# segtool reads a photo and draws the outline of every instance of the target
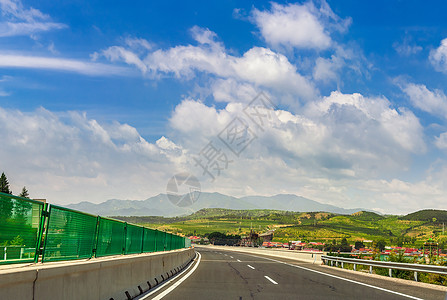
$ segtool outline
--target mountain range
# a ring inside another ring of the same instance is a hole
[[[270,209],[303,212],[320,211],[330,212],[340,214],[349,214],[360,211],[365,210],[361,208],[348,209],[322,203],[296,195],[290,194],[280,194],[273,196],[248,196],[239,198],[217,193],[210,193],[202,192],[198,200],[188,207],[180,207],[175,205],[170,202],[166,194],[162,194],[143,200],[123,200],[113,199],[97,204],[85,201],[80,203],[67,205],[68,208],[103,216],[163,216],[168,217],[188,215],[204,208],[250,209]]]

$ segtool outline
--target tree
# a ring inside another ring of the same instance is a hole
[[[29,193],[25,186],[24,186],[20,194],[19,193],[19,197],[28,198],[29,198]]]
[[[32,204],[26,201],[24,201],[20,200],[15,203],[15,208],[14,208],[17,220],[21,222],[25,223],[31,214],[32,208]],[[24,186],[20,194],[19,193],[19,197],[28,198],[29,198],[29,194],[28,191],[25,186]]]
[[[379,240],[377,243],[377,248],[380,249],[378,250],[382,252],[385,248],[386,244],[384,240]]]
[[[1,197],[0,200],[0,222],[2,223],[4,222],[12,216],[13,210],[13,202],[12,200],[5,197]],[[5,174],[3,172],[0,177],[0,192],[2,192],[8,194],[12,194],[12,193],[9,187],[9,183]]]
[[[12,191],[10,189],[8,180],[4,172],[3,171],[0,177],[0,192],[8,194],[12,194]]]
[[[340,243],[339,248],[340,251],[343,252],[351,252],[352,250],[352,249],[348,242],[346,238],[343,238]]]
[[[362,241],[356,241],[355,244],[355,249],[360,250],[358,249],[364,248],[365,248],[365,247]]]

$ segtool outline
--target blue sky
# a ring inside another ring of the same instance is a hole
[[[442,1],[377,1],[365,3],[346,1],[267,2],[263,1],[197,1],[192,4],[179,1],[152,3],[145,1],[106,3],[102,1],[38,1],[0,0],[0,131],[2,135],[0,170],[6,172],[16,193],[26,184],[32,197],[49,199],[53,203],[64,204],[82,201],[101,202],[111,198],[142,199],[165,192],[167,180],[179,172],[188,172],[198,177],[203,189],[237,196],[291,193],[343,207],[363,207],[391,213],[402,213],[422,208],[445,208],[447,131],[447,20],[444,13],[447,5]],[[275,115],[263,129],[247,123],[257,137],[238,157],[218,141],[219,133],[236,117],[244,116],[243,109],[261,91],[275,104]],[[195,163],[210,141],[214,142],[230,162],[220,173],[214,168],[215,181]]]

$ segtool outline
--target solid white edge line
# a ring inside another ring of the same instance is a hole
[[[273,259],[244,253],[247,255],[264,259],[269,260],[287,265],[316,273],[338,279],[353,283],[372,288],[387,292],[412,299],[418,300],[422,300],[424,299],[420,298],[405,294],[397,292],[383,288],[360,282],[349,279],[326,273],[311,269],[297,265],[291,264]]]
[[[197,262],[194,266],[189,272],[189,273],[184,276],[175,283],[174,284],[159,295],[151,299],[157,299],[157,300],[161,299],[168,294],[177,287],[193,273],[200,263],[201,258],[201,254],[197,251],[198,258]],[[191,263],[186,269],[177,276],[157,287],[154,290],[138,299],[139,300],[144,300],[149,299],[146,297],[148,297],[155,293],[166,285],[174,280],[179,276],[180,276],[187,271],[192,265]]]
[[[249,265],[246,266],[250,267],[248,268],[255,269],[253,266]]]
[[[274,284],[276,285],[279,284],[268,276],[264,276],[264,277]]]
[[[242,262],[238,259],[237,260],[238,262]]]

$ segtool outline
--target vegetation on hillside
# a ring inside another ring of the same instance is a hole
[[[384,216],[371,212],[362,211],[349,215],[340,215],[323,212],[292,212],[273,210],[235,210],[214,208],[212,209],[203,209],[189,216],[171,218],[157,217],[116,217],[129,222],[141,224],[185,235],[193,235],[204,236],[214,232],[219,232],[229,235],[247,235],[252,228],[255,232],[261,233],[271,229],[275,230],[274,241],[283,242],[294,240],[321,242],[328,244],[339,244],[344,237],[351,245],[358,241],[369,240],[376,242],[381,241],[387,245],[392,245],[410,247],[420,247],[429,237],[439,242],[442,248],[447,245],[447,235],[443,233],[442,220],[447,219],[447,211],[429,210],[413,213],[406,216],[396,216],[390,215]]]
[[[400,217],[400,219],[405,220],[414,220],[430,222],[430,221],[435,222],[447,222],[447,211],[443,210],[436,210],[430,209],[432,210],[423,210],[419,211]]]

